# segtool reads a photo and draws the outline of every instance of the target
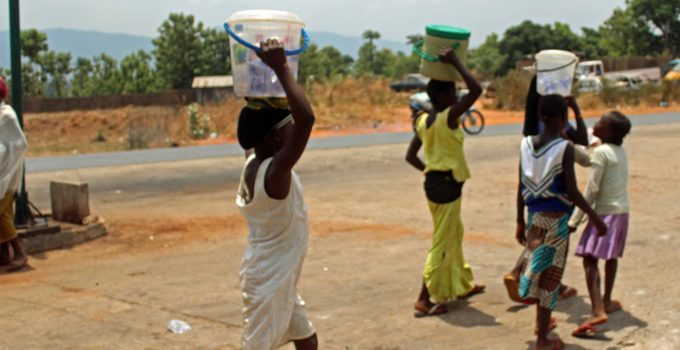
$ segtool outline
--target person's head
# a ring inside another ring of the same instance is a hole
[[[2,77],[0,77],[0,101],[6,101],[7,97],[8,97],[9,91],[8,87],[6,83]]]
[[[605,143],[609,143],[617,145],[622,145],[624,137],[631,131],[631,121],[624,115],[617,111],[612,111],[603,115],[593,127],[593,134],[599,138]]]
[[[456,103],[457,102],[456,87],[454,82],[431,79],[427,84],[426,91],[435,109],[440,110],[444,109]]]
[[[265,108],[255,109],[248,107],[244,107],[241,111],[239,116],[237,130],[237,136],[239,143],[244,150],[255,149],[256,153],[265,153],[265,156],[272,155],[278,151],[286,141],[291,134],[293,121],[290,109],[270,108]]]
[[[561,95],[555,94],[541,96],[538,106],[538,112],[540,120],[544,123],[545,131],[557,132],[558,133],[562,131],[567,121],[567,112],[568,107],[565,99]]]

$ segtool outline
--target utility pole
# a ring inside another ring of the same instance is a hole
[[[24,129],[24,124],[22,112],[22,91],[21,68],[21,50],[20,27],[20,21],[19,0],[9,0],[9,11],[11,59],[12,97],[12,106],[16,113],[22,130]],[[22,174],[22,183],[19,195],[15,200],[16,207],[15,218],[15,226],[24,226],[30,223],[31,217],[25,183],[25,167],[23,167]]]

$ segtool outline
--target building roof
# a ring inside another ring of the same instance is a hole
[[[192,88],[196,89],[199,88],[216,88],[233,87],[233,77],[229,75],[224,75],[222,76],[202,76],[194,77],[192,84]]]

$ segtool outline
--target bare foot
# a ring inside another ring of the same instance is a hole
[[[609,314],[613,313],[622,309],[622,305],[619,301],[613,300],[612,300],[608,302],[603,302],[606,313]]]
[[[564,285],[563,284],[560,288],[560,293],[559,298],[560,300],[564,300],[573,297],[577,295],[577,291],[575,288]]]

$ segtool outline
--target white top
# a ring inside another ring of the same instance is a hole
[[[628,173],[628,164],[625,149],[621,146],[606,143],[596,147],[590,157],[591,171],[584,196],[586,200],[595,210],[598,215],[621,214],[629,212],[629,204],[627,187]],[[570,220],[569,225],[574,227],[578,225],[582,219],[584,214],[578,207]]]
[[[25,151],[27,146],[27,142],[23,132],[19,124],[17,116],[12,107],[0,101],[0,197],[7,193],[19,190],[21,183],[21,176],[23,168]]]
[[[522,195],[527,205],[531,211],[535,204],[542,206],[544,210],[555,209],[564,206],[571,206],[564,187],[563,172],[563,159],[565,151],[569,142],[561,138],[556,139],[538,149],[535,149],[532,136],[524,137],[521,147],[520,168],[521,173]],[[552,203],[561,203],[556,206]]]
[[[304,303],[297,293],[297,284],[308,245],[308,232],[307,211],[299,178],[293,171],[290,192],[284,200],[271,199],[265,192],[265,175],[272,158],[268,158],[262,162],[257,172],[253,194],[248,194],[245,178],[245,169],[255,156],[253,155],[247,159],[236,200],[237,204],[249,227],[248,244],[242,263],[240,273],[244,318],[243,349],[273,349],[292,339],[301,339],[311,336],[315,331],[307,319]]]

